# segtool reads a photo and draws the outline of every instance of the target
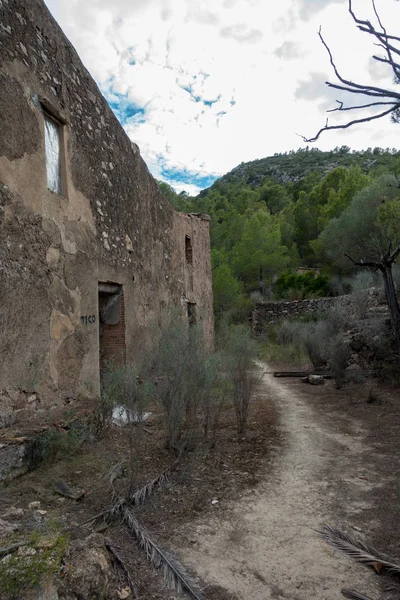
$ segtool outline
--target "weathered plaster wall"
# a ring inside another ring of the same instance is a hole
[[[99,342],[98,322],[84,322],[81,316],[98,315],[98,282],[110,281],[124,285],[127,361],[133,361],[146,337],[150,325],[173,307],[180,307],[183,317],[187,318],[187,301],[194,302],[208,342],[212,344],[213,330],[209,224],[205,217],[176,213],[159,191],[140,155],[139,149],[126,135],[82,63],[41,0],[0,0],[0,287],[1,291],[0,322],[0,388],[15,387],[38,388],[45,399],[77,396],[82,387],[88,386],[97,392],[99,388]],[[45,158],[43,106],[63,123],[62,196],[47,190]],[[193,261],[190,266],[185,259],[185,235],[192,237]]]

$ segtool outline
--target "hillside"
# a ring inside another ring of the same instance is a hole
[[[365,173],[369,173],[382,167],[386,169],[399,162],[400,151],[393,149],[369,148],[365,151],[351,151],[346,145],[328,152],[321,151],[315,148],[306,148],[275,155],[240,164],[231,171],[220,178],[215,183],[228,183],[234,181],[239,181],[252,187],[256,187],[262,184],[263,180],[267,177],[272,179],[278,183],[285,184],[289,182],[294,183],[312,173],[318,173],[324,176],[330,171],[340,166],[348,167],[357,166]],[[205,196],[212,187],[201,192],[200,196]]]
[[[214,303],[216,314],[221,316],[228,311],[233,314],[245,310],[255,295],[282,297],[284,293],[295,291],[298,284],[301,293],[321,294],[329,292],[332,279],[351,273],[352,264],[338,266],[331,250],[324,247],[324,233],[351,204],[354,198],[372,186],[374,182],[391,174],[400,175],[400,151],[376,148],[352,153],[348,147],[341,147],[328,152],[308,148],[241,164],[215,182],[212,186],[193,198],[184,193],[177,194],[166,183],[160,183],[160,188],[173,205],[180,211],[205,213],[211,216],[211,241],[213,265]],[[295,270],[300,267],[318,267],[323,273],[317,290],[312,276],[297,280]],[[389,220],[393,221],[397,208]]]

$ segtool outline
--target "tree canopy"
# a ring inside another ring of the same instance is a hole
[[[286,281],[298,280],[289,276],[300,266],[321,268],[324,275],[338,274],[356,266],[343,256],[346,250],[340,244],[350,238],[350,224],[356,220],[369,231],[364,219],[372,219],[375,228],[380,226],[381,244],[383,229],[394,241],[399,219],[395,173],[400,173],[400,153],[394,150],[375,148],[360,152],[351,152],[344,147],[327,152],[309,150],[287,153],[241,165],[193,198],[177,193],[167,184],[160,184],[161,190],[178,210],[206,213],[211,217],[211,239],[214,288],[214,304],[217,318],[225,312],[233,313],[243,311],[248,304],[248,297],[256,292],[270,298],[271,293],[281,294],[275,283],[281,273],[289,274]],[[320,294],[322,289],[327,290],[326,282],[318,291],[300,282],[305,294]],[[375,199],[385,190],[385,202]],[[331,252],[327,251],[325,241],[331,239]],[[369,205],[377,202],[378,212]],[[355,253],[355,259],[368,257]]]

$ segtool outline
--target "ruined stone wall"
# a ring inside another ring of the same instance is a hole
[[[164,316],[170,309],[178,307],[184,320],[188,318],[188,305],[194,306],[208,343],[212,345],[213,329],[209,226],[207,218],[201,215],[186,215],[175,212],[159,191],[156,183],[149,173],[137,146],[129,140],[88,72],[41,0],[0,0],[0,360],[0,389],[15,388],[37,391],[48,400],[75,397],[83,387],[99,391],[99,357],[98,282],[112,282],[122,285],[124,295],[126,359],[133,362],[147,339],[149,327],[156,322],[162,324]],[[61,133],[61,166],[62,194],[51,192],[47,187],[45,154],[44,116],[46,111],[59,121]],[[184,246],[188,236],[192,247],[192,261],[188,262]]]
[[[337,297],[317,298],[298,301],[282,301],[258,303],[252,313],[252,329],[254,334],[261,335],[269,324],[278,322],[288,319],[295,319],[306,315],[321,314],[329,310],[335,305],[340,305],[349,316],[356,316],[357,308],[355,304],[355,300],[350,294]],[[375,316],[375,310],[381,307],[387,312],[387,307],[384,295],[383,290],[376,288],[371,288],[367,293],[365,304],[365,309],[371,316]]]

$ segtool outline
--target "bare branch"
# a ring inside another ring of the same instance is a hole
[[[400,94],[393,92],[393,93],[388,89],[386,94],[374,92],[367,89],[363,90],[349,88],[344,86],[326,81],[326,86],[343,91],[349,92],[355,94],[365,95],[371,97],[383,98],[393,97],[396,102],[400,102]]]
[[[342,101],[336,100],[336,101],[340,106],[336,108],[327,110],[327,112],[334,112],[347,111],[361,109],[375,106],[384,105],[390,105],[395,106],[400,105],[399,103],[391,102],[376,102],[364,105],[354,106],[348,107],[344,107]]]
[[[393,69],[400,69],[400,63],[397,63],[392,60],[387,59],[382,57],[379,57],[375,55],[373,55],[372,58],[377,61],[391,65]]]
[[[360,30],[368,33],[376,37],[380,36],[381,37],[385,37],[388,39],[400,42],[400,37],[391,35],[387,35],[386,33],[377,32],[370,22],[370,21],[357,18],[352,8],[352,4],[351,0],[349,0],[349,12]],[[373,2],[374,10],[375,8],[374,4]],[[379,16],[378,18],[379,22],[380,20]],[[383,27],[381,28],[385,31]]]
[[[318,132],[315,137],[307,139],[305,136],[301,136],[304,142],[309,143],[315,142],[320,136],[323,132],[329,130],[342,129],[346,129],[352,126],[352,125],[371,121],[382,117],[392,112],[393,112],[393,108],[391,108],[376,115],[374,115],[359,119],[356,119],[347,123],[343,125],[334,125],[330,126],[327,124],[322,128]]]
[[[393,254],[389,257],[389,261],[392,263],[400,256],[400,245]]]
[[[347,254],[345,254],[343,255],[350,259],[353,264],[357,266],[374,268],[381,269],[382,267],[380,263],[369,262],[359,261],[354,260],[352,257]]]
[[[379,113],[350,121],[346,124],[336,125],[329,125],[327,120],[325,126],[320,129],[314,137],[308,138],[301,136],[304,142],[309,143],[315,142],[324,131],[346,129],[354,125],[369,122],[391,114],[394,122],[400,113],[400,94],[392,90],[381,88],[376,86],[359,84],[346,79],[340,74],[333,58],[332,52],[324,39],[320,28],[318,32],[319,37],[328,54],[330,62],[336,76],[340,83],[325,82],[328,87],[354,94],[358,94],[379,99],[375,102],[354,106],[345,107],[342,101],[336,100],[339,106],[326,112],[341,112],[366,109],[378,106],[389,106],[390,108]],[[400,83],[400,64],[393,59],[393,54],[400,55],[400,49],[387,41],[400,42],[400,38],[388,34],[381,20],[375,4],[375,0],[371,0],[374,12],[381,31],[377,30],[369,21],[358,18],[353,10],[352,0],[348,1],[348,9],[358,29],[371,35],[379,42],[379,46],[385,51],[387,57],[383,58],[373,54],[372,58],[391,67],[395,78],[395,83]]]
[[[378,21],[379,25],[384,32],[386,38],[386,31],[381,21],[380,17],[376,8],[375,0],[372,0],[372,3],[375,15]]]
[[[340,75],[336,66],[334,62],[332,54],[330,50],[321,33],[321,27],[318,34],[322,42],[328,53],[330,60],[330,62],[334,70],[335,74],[341,83],[351,87],[355,90],[359,89],[362,90],[367,90],[377,92],[385,96],[389,95],[388,94],[388,90],[372,86],[357,84],[348,80],[347,80]],[[400,99],[400,94],[394,93],[396,92],[391,92],[390,96]]]
[[[400,55],[400,49],[397,48],[388,42],[385,42],[385,37],[383,33],[376,32],[372,27],[370,28],[363,27],[358,25],[358,29],[363,32],[368,33],[372,35],[378,39],[384,45],[385,49],[388,49],[395,53],[395,54]],[[388,34],[387,39],[393,39],[399,42],[400,42],[400,38],[398,38],[394,36],[389,36]]]

